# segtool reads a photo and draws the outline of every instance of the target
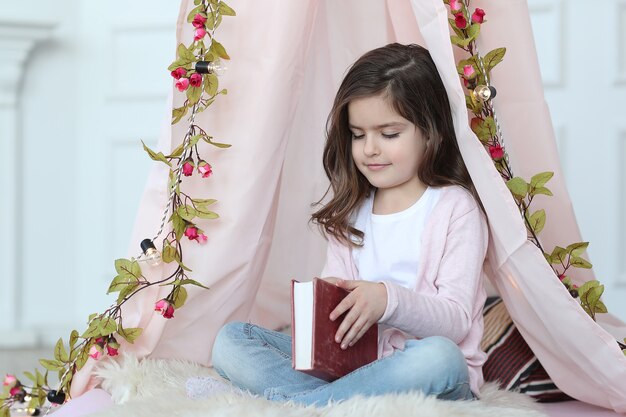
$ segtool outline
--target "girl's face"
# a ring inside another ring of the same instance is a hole
[[[420,129],[412,123],[399,115],[382,95],[353,99],[348,106],[348,116],[349,126],[352,133],[352,157],[357,168],[367,179],[372,185],[380,190],[393,190],[406,195],[413,195],[423,187],[417,176],[419,163],[425,151],[425,141]]]

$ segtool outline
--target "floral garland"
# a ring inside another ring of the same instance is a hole
[[[549,196],[554,195],[545,185],[553,176],[554,172],[542,172],[532,176],[529,182],[518,176],[514,176],[502,140],[502,135],[491,100],[496,94],[495,88],[490,85],[490,74],[492,69],[504,59],[506,48],[497,48],[486,53],[483,58],[479,53],[476,42],[486,15],[483,9],[477,8],[470,14],[469,0],[443,0],[450,10],[452,17],[448,20],[454,33],[450,42],[470,54],[468,58],[460,60],[457,66],[457,71],[466,89],[466,106],[474,115],[470,122],[471,128],[488,152],[514,198],[523,217],[529,234],[528,238],[540,249],[556,275],[574,298],[579,298],[581,306],[594,321],[597,313],[607,313],[607,308],[600,298],[604,291],[604,287],[598,280],[589,280],[579,287],[573,283],[566,273],[570,267],[590,269],[592,264],[580,256],[590,242],[575,242],[564,248],[557,245],[550,253],[545,251],[537,236],[545,226],[546,218],[545,210],[541,209],[531,213],[530,206],[534,198],[541,194]],[[618,342],[626,356],[626,338],[623,343]]]
[[[188,22],[194,26],[194,41],[188,46],[178,45],[176,59],[169,67],[177,89],[187,95],[182,107],[173,109],[172,124],[178,123],[189,113],[189,127],[180,145],[169,155],[154,151],[142,144],[151,159],[165,163],[169,168],[168,188],[171,192],[165,211],[161,228],[155,237],[141,242],[143,253],[136,258],[114,260],[117,274],[109,286],[108,293],[119,293],[116,302],[101,314],[96,313],[89,316],[87,329],[81,334],[76,330],[71,331],[68,345],[60,338],[54,347],[54,359],[39,359],[45,371],[24,372],[25,377],[32,382],[27,385],[13,375],[6,375],[3,382],[3,392],[0,396],[0,417],[10,417],[12,410],[37,416],[46,402],[61,404],[68,400],[73,377],[90,358],[97,360],[106,355],[116,356],[120,347],[119,337],[132,344],[141,334],[143,329],[124,327],[121,307],[139,292],[154,286],[172,286],[167,296],[155,302],[154,310],[168,320],[174,317],[174,312],[183,306],[187,298],[186,285],[208,288],[187,276],[192,271],[183,262],[181,239],[185,237],[200,244],[205,243],[208,238],[197,223],[199,219],[215,219],[220,216],[208,208],[218,200],[193,198],[180,190],[181,176],[189,177],[196,171],[203,179],[211,176],[213,167],[200,156],[198,144],[201,140],[219,148],[227,148],[231,145],[213,141],[213,137],[194,122],[195,116],[209,107],[220,94],[228,94],[226,89],[219,90],[218,76],[223,72],[222,60],[230,59],[225,49],[215,38],[214,34],[224,16],[235,16],[235,11],[221,0],[194,0],[195,8],[188,14]],[[151,282],[143,276],[140,262],[147,263],[149,267],[176,262],[175,271],[166,278]],[[171,224],[171,230],[162,240],[162,250],[158,252],[154,243],[163,231],[168,213],[172,213],[166,223]],[[49,372],[58,372],[58,389],[52,389],[48,381]]]

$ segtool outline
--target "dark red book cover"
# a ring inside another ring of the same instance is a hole
[[[342,351],[339,343],[335,342],[334,337],[347,312],[332,322],[329,318],[330,314],[349,292],[346,290],[316,277],[313,281],[313,325],[311,369],[297,369],[303,372],[327,381],[332,381],[345,375],[377,359],[378,343],[378,324],[372,325],[361,338],[352,346]],[[296,334],[297,330],[295,325],[293,288],[296,281],[292,280],[291,302],[292,308],[292,348],[293,354],[292,361],[294,369],[296,369]]]

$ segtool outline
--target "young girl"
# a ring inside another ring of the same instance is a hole
[[[351,291],[331,314],[331,321],[347,311],[334,340],[345,349],[352,345],[373,325],[379,325],[379,359],[341,378],[330,383],[292,369],[290,336],[247,323],[229,323],[220,330],[213,348],[213,364],[218,373],[241,388],[271,400],[291,400],[297,403],[321,405],[359,395],[367,396],[415,391],[449,400],[474,399],[482,382],[482,366],[486,357],[479,347],[483,331],[482,309],[486,297],[482,282],[484,261],[488,243],[488,228],[485,215],[457,146],[447,94],[428,51],[418,45],[401,45],[396,43],[370,51],[355,62],[341,84],[329,116],[323,162],[333,193],[332,199],[311,217],[329,240],[327,259],[321,277]]]

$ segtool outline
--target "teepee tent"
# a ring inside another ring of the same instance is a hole
[[[328,186],[321,165],[325,120],[341,78],[351,63],[365,51],[393,42],[421,44],[429,49],[448,91],[460,150],[483,203],[490,223],[490,243],[485,272],[504,301],[519,330],[559,388],[576,399],[626,413],[626,359],[611,335],[601,327],[602,319],[626,336],[626,326],[609,315],[599,315],[599,325],[591,320],[561,284],[539,250],[527,239],[526,230],[515,202],[491,160],[469,126],[463,91],[458,79],[448,25],[448,11],[441,0],[277,1],[251,2],[240,0],[230,2],[238,16],[221,26],[217,35],[232,58],[220,83],[230,92],[195,120],[219,141],[234,145],[226,151],[208,147],[203,151],[215,169],[211,182],[191,178],[184,183],[185,191],[201,198],[216,198],[220,219],[203,225],[210,237],[206,246],[185,245],[185,263],[193,269],[192,277],[211,289],[190,289],[188,301],[172,321],[153,314],[154,302],[167,294],[165,288],[149,288],[124,306],[124,324],[145,329],[139,341],[123,348],[137,355],[158,358],[182,358],[209,365],[213,340],[221,325],[232,320],[249,320],[272,328],[290,323],[288,282],[293,278],[307,280],[320,273],[324,260],[326,243],[308,223],[312,203],[321,197]],[[555,197],[540,199],[549,220],[540,237],[545,247],[582,240],[559,165],[553,131],[542,88],[525,0],[493,2],[475,0],[471,4],[489,10],[489,23],[483,27],[478,44],[483,51],[506,46],[507,57],[492,74],[492,83],[499,89],[495,104],[514,174],[527,178],[541,171],[555,171],[549,186]],[[166,168],[156,163],[145,188],[132,236],[132,246],[157,230],[168,197]],[[164,153],[176,148],[184,133],[184,123],[169,127],[169,116],[158,145]],[[177,35],[179,42],[187,44],[193,35],[185,17],[194,6],[191,0],[182,1]],[[91,377],[93,362],[89,362],[72,383],[73,396],[78,396],[96,382]],[[592,270],[577,270],[572,278],[579,283],[593,278]],[[161,279],[167,270],[147,271],[147,279]],[[183,97],[172,93],[171,104],[178,108]]]

